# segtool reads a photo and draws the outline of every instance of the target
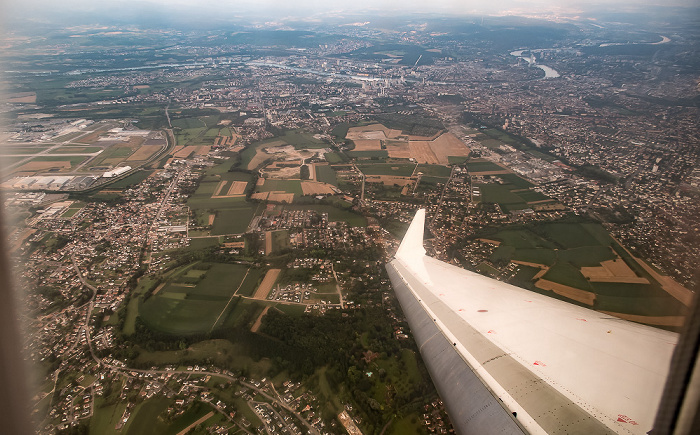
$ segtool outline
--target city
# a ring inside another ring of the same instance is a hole
[[[675,331],[682,329],[699,282],[700,183],[699,84],[697,69],[698,28],[690,17],[653,21],[642,30],[627,22],[566,17],[548,20],[509,16],[449,18],[410,16],[358,21],[353,16],[330,16],[324,21],[218,24],[209,29],[155,28],[147,24],[9,26],[4,37],[6,96],[1,108],[8,122],[2,134],[2,202],[11,223],[6,230],[16,284],[20,288],[26,357],[32,368],[32,415],[39,433],[193,433],[453,433],[452,426],[414,342],[385,270],[417,209],[427,209],[426,248],[431,257],[540,293],[628,320]]]

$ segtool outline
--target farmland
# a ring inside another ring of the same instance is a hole
[[[207,263],[196,262],[180,268],[169,275],[163,288],[140,304],[138,310],[139,316],[151,329],[172,334],[190,334],[208,332],[219,318],[225,318],[235,305],[230,304],[225,314],[222,310],[229,300],[237,291],[241,294],[252,294],[263,274],[263,270],[237,264]]]
[[[623,315],[650,316],[648,320],[660,325],[672,325],[675,317],[684,311],[682,303],[662,288],[662,284],[649,274],[610,237],[600,225],[591,223],[565,222],[553,222],[533,225],[525,228],[501,229],[487,238],[501,242],[491,255],[491,261],[495,264],[504,264],[511,261],[522,264],[523,272],[515,276],[512,282],[532,290],[549,294],[552,290],[561,297],[590,305],[597,310],[616,313]],[[609,265],[607,269],[601,268],[602,264]]]

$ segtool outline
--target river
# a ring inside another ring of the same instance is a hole
[[[511,55],[522,58],[526,61],[532,66],[534,66],[543,70],[545,74],[544,79],[557,78],[561,76],[557,71],[552,68],[545,65],[536,64],[536,60],[533,55],[529,56],[523,56],[522,53],[527,50],[517,50],[519,51],[514,51],[510,53]],[[534,50],[528,50],[532,53]]]

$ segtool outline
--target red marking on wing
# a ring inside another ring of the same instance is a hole
[[[486,332],[490,334],[494,334],[497,333],[493,330],[490,330],[488,331]]]
[[[546,367],[546,364],[541,361],[536,361],[532,364],[535,365]]]
[[[617,420],[619,422],[628,423],[634,425],[638,425],[638,423],[627,416],[625,415],[619,414]]]
[[[577,318],[577,320],[585,322],[587,322],[587,320],[582,318]]]

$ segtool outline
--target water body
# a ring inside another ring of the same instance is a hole
[[[630,42],[622,43],[603,43],[598,46],[600,47],[614,46],[629,45],[659,45],[671,42],[671,39],[665,36],[661,35],[658,35],[662,38],[661,41],[652,43],[628,43]]]
[[[523,56],[523,52],[527,50],[517,50],[519,51],[514,51],[510,53],[511,55],[522,58],[526,61],[532,66],[542,69],[546,75],[542,78],[544,79],[557,78],[561,76],[557,71],[552,68],[545,65],[536,64],[536,60],[533,55],[529,56]],[[535,50],[529,50],[531,53]]]
[[[386,79],[376,77],[362,76],[343,74],[313,70],[281,64],[254,61],[246,63],[249,65],[256,66],[261,66],[285,69],[300,72],[308,73],[323,76],[344,79],[346,80],[350,78],[356,80],[372,82],[381,81]]]

